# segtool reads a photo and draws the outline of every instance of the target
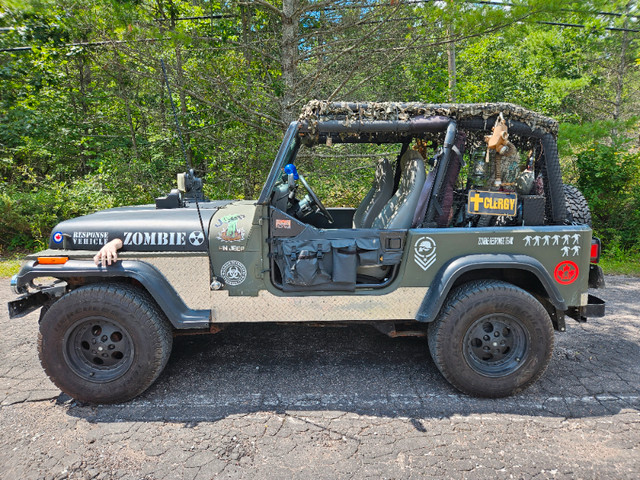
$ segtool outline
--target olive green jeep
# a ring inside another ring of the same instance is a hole
[[[433,360],[446,379],[461,392],[486,397],[508,396],[522,390],[541,377],[552,355],[555,330],[564,331],[566,316],[581,322],[604,314],[604,302],[587,292],[604,285],[602,271],[597,265],[601,244],[592,235],[588,206],[577,188],[563,185],[556,144],[557,121],[509,104],[334,103],[314,101],[305,106],[299,119],[289,126],[258,200],[205,201],[201,182],[190,172],[179,176],[179,187],[152,205],[116,208],[62,222],[52,230],[48,249],[32,255],[11,282],[18,298],[8,304],[12,319],[40,308],[39,354],[46,373],[61,390],[81,401],[97,403],[121,402],[139,395],[155,381],[169,358],[173,335],[181,333],[214,333],[233,322],[291,322],[311,324],[367,322],[390,336],[426,335]],[[343,182],[362,173],[369,176],[369,192],[355,187],[347,193],[360,197],[354,208],[327,208],[322,204],[344,190]],[[116,237],[124,244],[117,262],[106,267],[92,262],[96,251]],[[315,172],[328,162],[336,163],[318,189],[324,188],[322,201],[312,188]]]

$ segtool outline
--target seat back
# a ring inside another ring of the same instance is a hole
[[[353,228],[367,228],[371,227],[373,221],[390,199],[393,193],[393,183],[394,178],[392,166],[386,158],[382,158],[378,163],[376,167],[374,183],[369,191],[355,212],[353,219]]]
[[[399,228],[403,229],[411,227],[413,219],[420,196],[426,177],[424,161],[422,155],[415,150],[410,149],[401,157],[401,175],[399,184],[396,192],[383,208],[380,213],[374,220],[372,224],[372,228],[388,229]]]

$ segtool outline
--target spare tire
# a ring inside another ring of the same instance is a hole
[[[567,219],[570,222],[578,224],[585,224],[591,226],[592,224],[592,219],[590,210],[587,202],[584,196],[576,186],[564,184],[563,187],[566,201]]]

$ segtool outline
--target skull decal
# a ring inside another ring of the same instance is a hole
[[[425,236],[418,239],[414,247],[414,258],[416,263],[425,271],[436,261],[436,243],[432,238]]]

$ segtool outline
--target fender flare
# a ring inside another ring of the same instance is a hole
[[[554,307],[563,312],[567,309],[565,302],[544,266],[537,259],[524,255],[496,254],[479,254],[477,255],[467,255],[455,258],[446,263],[438,272],[434,278],[421,304],[416,317],[417,322],[433,322],[441,309],[456,280],[466,273],[476,270],[499,270],[503,269],[516,270],[523,270],[534,274],[541,283]]]
[[[136,280],[144,287],[153,298],[175,328],[182,329],[209,328],[210,324],[211,310],[191,310],[163,275],[154,267],[143,261],[124,260],[107,267],[97,266],[92,261],[80,260],[70,260],[62,265],[49,265],[39,264],[35,261],[30,261],[25,264],[16,277],[16,283],[19,288],[39,277],[52,277],[63,280],[76,277],[108,279],[129,278]]]

